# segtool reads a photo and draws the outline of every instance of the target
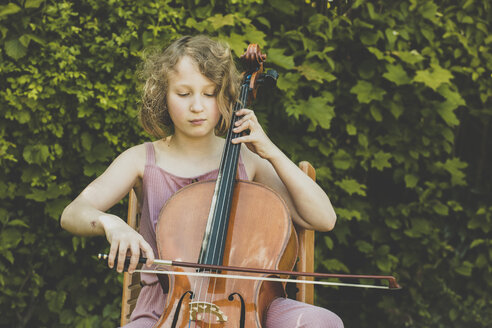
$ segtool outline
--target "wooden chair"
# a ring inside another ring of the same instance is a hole
[[[139,273],[130,274],[127,272],[124,273],[121,318],[121,327],[128,323],[132,312],[135,307],[138,296],[141,289]],[[296,226],[299,246],[298,252],[298,260],[296,264],[296,270],[306,272],[314,272],[314,231],[304,229],[300,227]],[[138,231],[140,216],[140,212],[135,192],[132,190],[129,194],[128,214],[127,223]],[[297,289],[296,299],[305,303],[314,304],[314,286],[311,284],[296,284]],[[309,175],[315,181],[315,170],[309,162],[304,161],[298,164],[302,171]],[[313,278],[297,278],[309,280]]]

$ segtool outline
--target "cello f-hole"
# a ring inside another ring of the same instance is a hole
[[[240,328],[244,328],[245,326],[245,303],[243,298],[239,293],[235,292],[236,293],[231,293],[228,298],[229,301],[233,301],[234,300],[234,296],[236,295],[239,297],[241,304],[241,309],[240,324]]]
[[[174,315],[172,323],[171,328],[176,328],[177,323],[179,318],[182,302],[184,298],[187,294],[190,294],[190,300],[192,300],[194,296],[193,292],[191,291],[186,291],[181,297],[177,305]]]

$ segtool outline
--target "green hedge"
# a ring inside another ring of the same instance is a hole
[[[94,255],[108,247],[104,238],[80,239],[60,230],[58,222],[62,209],[124,149],[149,139],[138,125],[139,84],[134,73],[146,47],[163,45],[182,35],[204,33],[229,42],[236,56],[241,54],[249,42],[259,43],[268,55],[267,65],[280,71],[277,93],[261,96],[255,109],[269,134],[295,161],[307,159],[317,167],[318,180],[330,196],[339,217],[334,231],[317,235],[317,271],[395,274],[405,289],[397,293],[349,289],[317,289],[317,303],[338,312],[348,327],[483,327],[492,325],[492,237],[492,197],[491,78],[492,64],[490,26],[492,11],[490,3],[470,0],[352,1],[253,0],[211,1],[128,1],[66,1],[22,0],[0,5],[0,166],[0,326],[11,327],[115,327],[119,320],[120,276],[96,262]],[[126,206],[122,201],[112,212],[124,216]]]

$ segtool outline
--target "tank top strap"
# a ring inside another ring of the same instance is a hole
[[[241,152],[239,153],[238,170],[238,175],[239,179],[244,180],[248,180],[248,176],[246,171],[245,166],[242,160]]]
[[[154,147],[152,142],[147,142],[145,143],[146,151],[146,165],[155,165],[155,152]]]

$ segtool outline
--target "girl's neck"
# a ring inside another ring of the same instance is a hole
[[[185,136],[175,134],[165,139],[165,142],[171,151],[189,157],[193,157],[197,158],[210,156],[223,148],[223,139],[213,135],[201,138],[188,138]]]

